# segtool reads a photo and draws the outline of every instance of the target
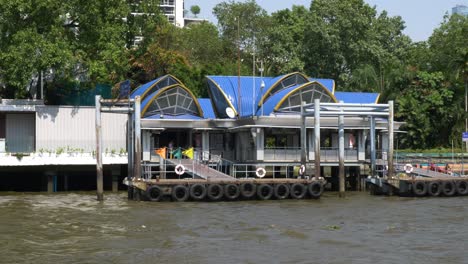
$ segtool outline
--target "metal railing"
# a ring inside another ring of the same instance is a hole
[[[301,149],[298,147],[270,148],[265,148],[264,156],[264,160],[268,160],[269,161],[273,160],[292,161],[297,161],[301,160]],[[321,148],[320,154],[321,156],[321,161],[326,162],[337,162],[339,159],[339,148]],[[358,161],[358,150],[350,148],[345,148],[345,157],[344,157],[346,161]]]
[[[296,163],[294,164],[274,164],[270,163],[260,164],[252,164],[233,164],[233,172],[232,176],[236,178],[257,178],[257,169],[262,167],[265,171],[264,178],[296,178],[298,175],[298,170],[300,165]]]
[[[154,178],[159,175],[162,178],[176,178],[180,179],[181,175],[176,174],[174,169],[167,170],[168,167],[174,167],[180,164],[184,166],[184,167],[193,179],[197,175],[201,177],[210,173],[210,169],[212,169],[227,175],[231,175],[233,162],[229,160],[222,158],[220,154],[211,153],[210,151],[204,151],[194,148],[193,151],[193,159],[183,154],[188,149],[176,148],[168,149],[162,162],[156,163],[154,157],[159,155],[155,153],[157,149],[153,150],[151,162],[142,163],[144,178],[148,179]],[[178,153],[180,154],[175,154],[174,152]]]

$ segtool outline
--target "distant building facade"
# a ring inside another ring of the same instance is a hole
[[[465,16],[468,16],[468,7],[464,5],[456,5],[456,6],[452,8],[452,14],[457,14]]]
[[[184,15],[184,0],[161,0],[160,6],[161,10],[162,13],[167,17],[168,21],[178,27],[183,27],[185,26]]]

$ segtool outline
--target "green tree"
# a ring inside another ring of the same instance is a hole
[[[269,17],[266,11],[262,8],[253,0],[249,0],[245,2],[236,2],[232,1],[219,3],[214,7],[213,12],[218,21],[218,26],[223,39],[227,41],[233,45],[233,49],[239,44],[242,50],[247,53],[251,53],[254,49],[255,45],[265,37],[265,30],[269,24]]]
[[[271,26],[266,28],[266,37],[264,42],[260,43],[258,52],[260,59],[265,60],[266,69],[265,73],[268,75],[277,75],[297,71],[304,71],[303,49],[304,39],[304,34],[307,18],[309,14],[308,10],[303,6],[293,6],[291,10],[289,9],[281,10],[272,14],[271,19]]]
[[[11,98],[24,98],[28,96],[26,89],[27,85],[31,82],[32,77],[47,69],[54,68],[57,75],[67,75],[66,70],[71,68],[69,63],[73,58],[73,54],[70,48],[67,39],[69,34],[64,30],[65,18],[65,8],[60,1],[56,1],[52,0],[39,2],[24,0],[0,0],[0,82],[3,82],[6,88],[0,93],[0,96]]]
[[[456,121],[456,110],[452,107],[454,99],[454,93],[449,87],[443,73],[439,72],[434,73],[422,72],[418,72],[417,77],[414,79],[409,87],[405,89],[397,101],[397,106],[396,115],[397,119],[405,122],[403,129],[408,132],[402,136],[401,145],[404,148],[415,148],[417,149],[448,145],[452,127]]]
[[[411,42],[407,36],[403,35],[404,23],[400,17],[389,17],[385,11],[378,15],[375,8],[365,4],[363,0],[316,0],[312,2],[311,9],[305,33],[306,37],[304,47],[306,72],[313,76],[331,78],[335,79],[344,90],[362,89],[360,85],[362,83],[368,87],[362,87],[367,90],[383,92],[392,86],[392,76],[396,76],[406,69],[402,67],[394,67],[402,64],[406,58],[408,49]]]
[[[194,5],[192,6],[191,6],[190,10],[192,14],[196,17],[197,17],[197,16],[200,12],[201,10],[199,6],[198,5]]]

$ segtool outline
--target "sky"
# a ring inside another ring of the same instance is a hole
[[[406,23],[406,28],[404,32],[406,35],[410,36],[413,41],[423,41],[428,39],[432,33],[434,29],[438,27],[443,20],[445,13],[451,14],[452,8],[459,4],[468,6],[468,0],[365,0],[370,6],[375,6],[379,12],[386,10],[392,16],[401,16]],[[303,5],[309,8],[312,0],[256,0],[257,4],[259,5],[270,13],[280,10],[293,7],[291,5]],[[213,7],[217,4],[224,1],[220,0],[185,0],[185,9],[189,10],[192,5],[200,5],[201,11],[198,17],[207,19],[216,24],[217,22],[212,12]]]

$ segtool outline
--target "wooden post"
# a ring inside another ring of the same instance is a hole
[[[321,175],[320,164],[320,158],[321,160],[320,153],[320,100],[315,98],[314,103],[314,137],[315,157],[315,176],[317,180]]]
[[[344,160],[345,156],[344,129],[344,117],[341,113],[338,117],[338,125],[339,131],[338,129],[339,141],[339,197],[344,197],[345,195],[345,171]]]
[[[305,166],[307,172],[307,163],[306,165],[307,159],[306,139],[306,118],[304,108],[305,102],[302,102],[301,105],[301,129],[300,133],[301,137],[301,165]],[[303,179],[306,174],[306,172],[303,173],[302,177]]]
[[[103,175],[102,152],[102,147],[101,114],[101,97],[100,95],[96,95],[95,99],[96,115],[95,114],[96,120],[95,119],[96,129],[96,157],[97,179],[97,200],[99,201],[103,201],[104,197],[103,196]]]
[[[390,178],[394,176],[394,165],[393,161],[394,145],[394,103],[393,101],[389,101],[389,116],[388,123],[389,143],[388,152],[387,156],[388,162],[388,178]]]

